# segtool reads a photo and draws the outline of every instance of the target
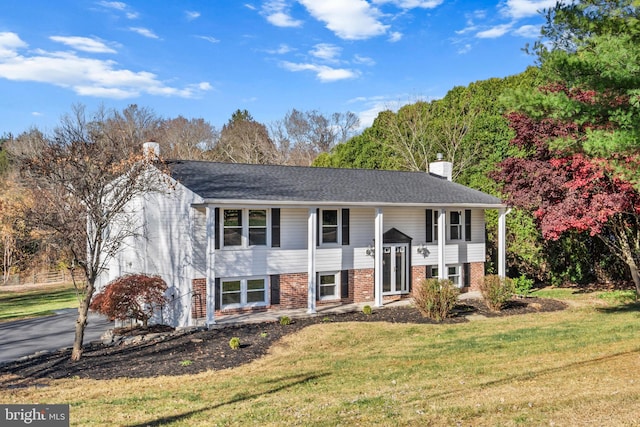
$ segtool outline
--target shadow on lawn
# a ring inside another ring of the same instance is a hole
[[[233,404],[239,402],[256,398],[260,396],[272,394],[291,387],[324,377],[329,376],[328,372],[320,374],[302,374],[284,377],[270,382],[278,384],[284,382],[286,383],[277,386],[269,390],[262,392],[250,394],[242,393],[235,396],[227,401],[214,405],[176,415],[160,418],[152,421],[129,425],[133,427],[158,426],[183,420],[197,414],[216,409],[226,405]]]
[[[597,307],[596,309],[597,311],[605,314],[624,313],[640,312],[640,301],[636,301],[630,303],[617,305],[610,307]]]

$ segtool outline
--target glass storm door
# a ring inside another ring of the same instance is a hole
[[[392,294],[397,293],[408,292],[407,256],[408,248],[408,244],[390,244],[383,246],[383,293],[387,293]]]

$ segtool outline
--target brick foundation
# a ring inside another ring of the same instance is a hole
[[[280,275],[280,303],[279,308],[284,308],[288,309],[295,308],[303,308],[308,306],[308,273],[294,273],[292,274],[284,274]]]
[[[374,269],[361,269],[357,270],[350,270],[350,295],[353,291],[353,297],[352,302],[357,303],[366,302],[374,300]]]
[[[480,262],[470,263],[470,291],[479,291],[481,284],[485,274],[484,263]]]
[[[416,266],[412,266],[411,269],[411,287],[410,292],[417,285],[421,283],[426,277],[427,266],[423,265],[420,265]]]
[[[192,279],[192,296],[191,315],[193,319],[197,319],[206,317],[206,279],[204,278]]]

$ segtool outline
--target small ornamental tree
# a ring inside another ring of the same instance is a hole
[[[105,315],[111,320],[118,319],[118,320],[135,319],[141,322],[146,329],[148,322],[156,310],[167,302],[164,294],[167,288],[166,282],[158,276],[152,276],[141,274],[131,274],[120,277],[109,283],[102,292],[96,295],[90,306],[91,309]]]

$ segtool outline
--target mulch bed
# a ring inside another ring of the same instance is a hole
[[[108,379],[125,377],[136,378],[172,375],[194,374],[208,370],[217,370],[236,367],[250,362],[264,355],[273,344],[284,336],[310,325],[326,322],[350,322],[437,323],[432,320],[422,317],[418,310],[407,305],[374,310],[373,314],[367,315],[361,312],[321,315],[300,319],[294,319],[290,325],[283,326],[276,322],[228,326],[210,330],[196,330],[184,331],[135,344],[108,346],[100,344],[87,346],[80,361],[70,362],[70,350],[63,350],[13,362],[0,366],[0,387],[19,387],[37,384],[39,379],[81,378]],[[499,314],[489,311],[483,301],[472,299],[460,301],[456,306],[454,315],[441,323],[466,322],[469,315],[480,315],[488,317],[515,315],[534,312],[555,311],[566,308],[565,304],[557,300],[542,298],[513,299]],[[239,337],[242,349],[232,350],[228,344],[231,337]]]

